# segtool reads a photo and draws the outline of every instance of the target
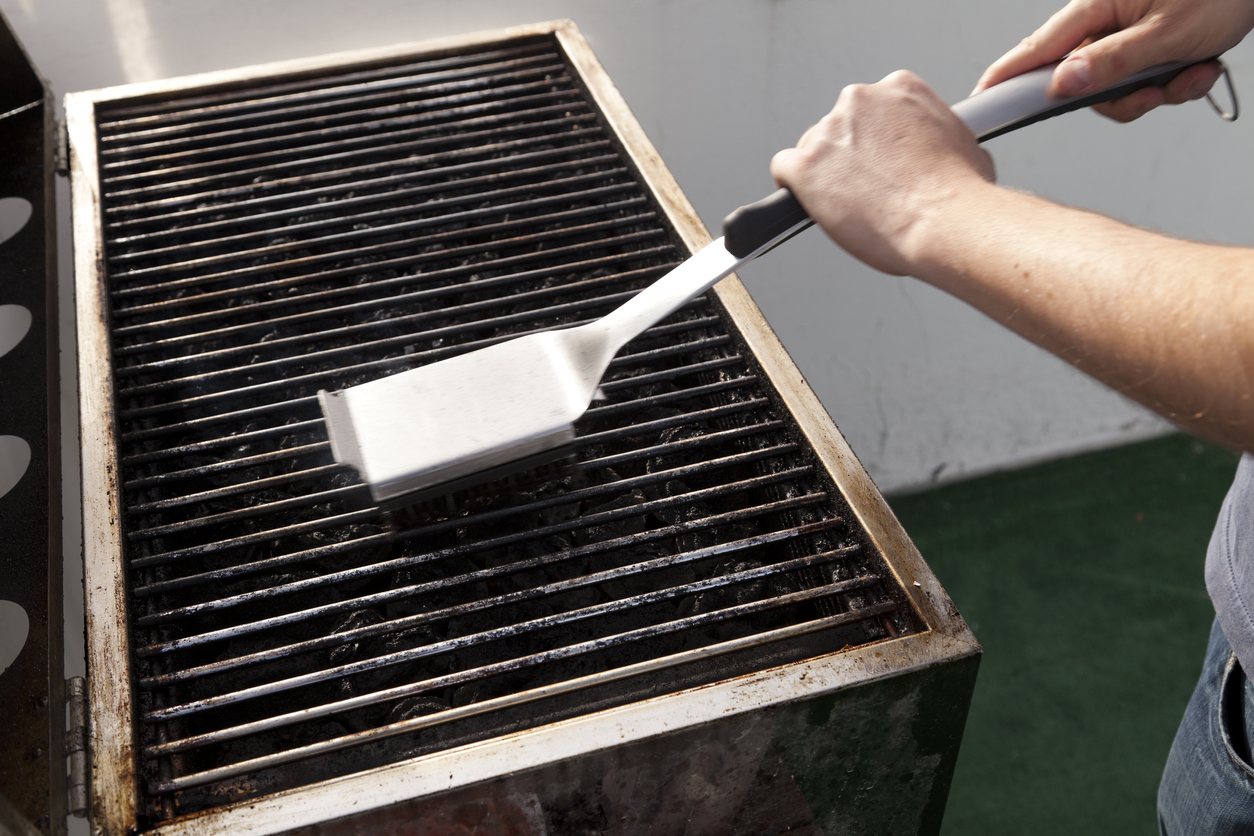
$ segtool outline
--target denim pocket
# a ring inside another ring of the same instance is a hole
[[[1254,692],[1234,653],[1230,652],[1223,674],[1220,686],[1219,713],[1219,729],[1229,758],[1240,770],[1248,781],[1254,782],[1254,767],[1251,763],[1251,737],[1249,725],[1254,716]]]

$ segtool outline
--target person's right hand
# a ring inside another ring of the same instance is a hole
[[[1061,96],[1078,96],[1111,86],[1134,73],[1160,63],[1199,60],[1219,55],[1237,44],[1254,26],[1254,3],[1249,0],[1073,0],[1038,30],[991,65],[982,76],[975,92],[1070,54],[1055,71],[1050,93]],[[1209,62],[1184,70],[1166,86],[1146,88],[1095,108],[1118,121],[1131,121],[1163,103],[1179,103],[1204,96],[1223,73],[1217,62]]]
[[[898,71],[876,84],[846,86],[831,112],[804,133],[794,148],[782,150],[772,159],[771,172],[779,186],[789,188],[813,220],[841,247],[873,268],[895,275],[917,275],[931,248],[929,230],[938,216],[962,210],[953,208],[995,180],[991,156],[979,146],[969,128],[929,86],[911,72]]]

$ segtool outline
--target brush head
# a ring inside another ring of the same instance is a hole
[[[483,472],[499,473],[517,461],[534,461],[545,453],[570,446],[574,438],[574,422],[586,411],[604,366],[592,376],[580,364],[579,352],[571,352],[573,332],[579,329],[529,335],[337,392],[318,392],[335,460],[355,467],[379,504],[469,479]]]

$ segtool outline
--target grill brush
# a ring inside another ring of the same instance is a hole
[[[335,460],[356,468],[377,503],[396,504],[454,491],[565,457],[575,440],[575,423],[590,405],[611,359],[627,342],[740,267],[813,223],[789,191],[782,189],[763,200],[736,210],[724,221],[724,237],[714,241],[602,319],[576,327],[535,333],[340,391],[318,393]],[[1081,97],[1054,99],[1047,92],[1055,65],[1046,66],[1007,81],[956,104],[953,109],[981,141],[1071,110],[1120,97],[1145,86],[1164,84],[1190,63],[1176,63],[1150,68],[1107,90]]]

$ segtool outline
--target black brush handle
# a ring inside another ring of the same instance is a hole
[[[1113,86],[1089,95],[1064,98],[1053,98],[1047,93],[1057,63],[1033,70],[999,84],[954,105],[953,110],[972,130],[980,142],[1064,113],[1118,98],[1145,87],[1165,85],[1183,70],[1200,62],[1182,62],[1155,66],[1136,74]],[[743,259],[808,218],[807,213],[788,189],[782,188],[763,199],[737,209],[726,217],[723,224],[724,244],[729,253]],[[813,221],[792,231],[793,235],[813,225]],[[792,236],[776,241],[776,246]]]
[[[808,214],[789,189],[781,188],[762,200],[738,208],[726,217],[723,223],[724,244],[729,253],[738,258],[746,258],[756,250],[793,227],[808,220]],[[799,232],[814,224],[810,222],[793,233]]]

